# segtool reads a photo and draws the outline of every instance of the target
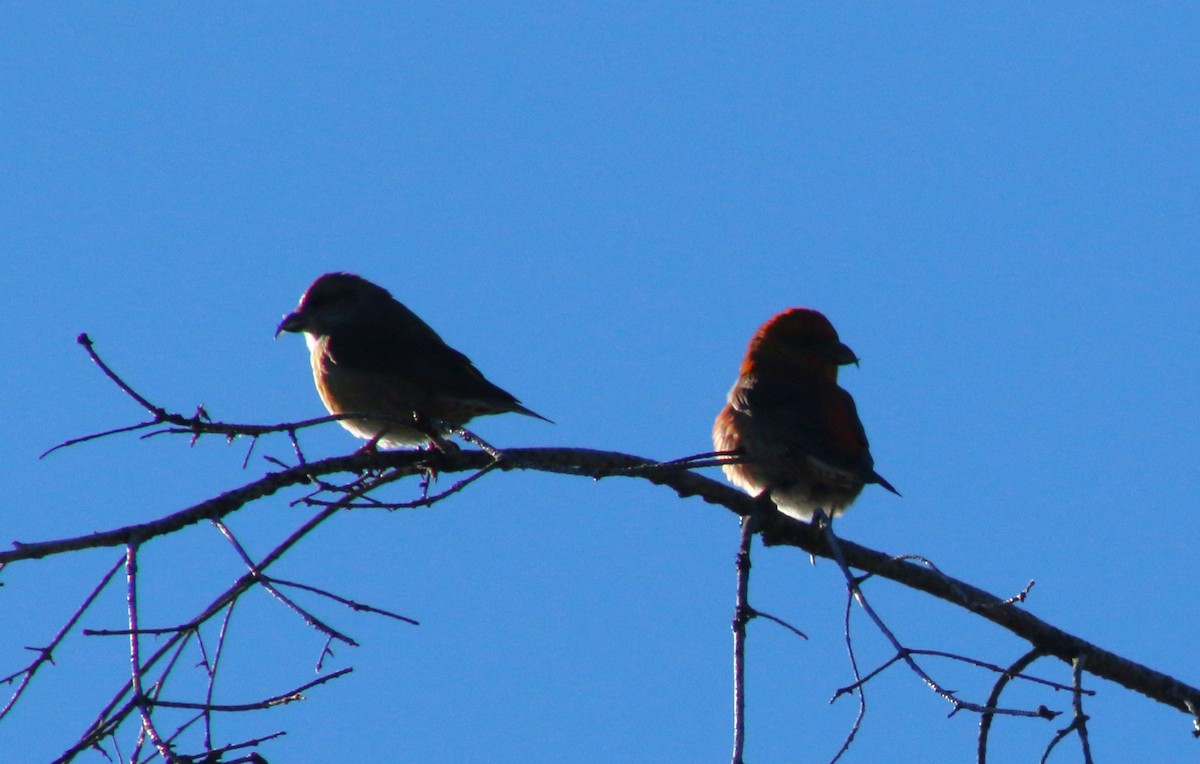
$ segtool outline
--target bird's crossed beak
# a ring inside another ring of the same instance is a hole
[[[277,327],[274,336],[277,339],[282,332],[302,332],[306,328],[307,322],[304,316],[297,311],[286,315]]]
[[[833,360],[840,366],[852,364],[857,366],[860,360],[852,350],[846,344],[838,342],[833,348]]]

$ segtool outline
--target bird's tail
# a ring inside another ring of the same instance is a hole
[[[552,424],[556,424],[554,421],[535,412],[519,404],[514,405],[513,411],[527,416],[539,419]]]
[[[878,484],[887,490],[898,496],[902,495],[884,478],[876,472],[872,472],[871,478],[871,482]]]

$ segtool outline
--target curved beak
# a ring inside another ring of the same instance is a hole
[[[860,359],[856,355],[846,344],[838,342],[832,349],[833,353],[833,359],[837,365],[841,366],[846,365],[853,364],[857,366]]]
[[[277,339],[280,334],[284,332],[300,332],[304,331],[307,325],[306,318],[298,311],[286,314],[275,330],[274,337]]]

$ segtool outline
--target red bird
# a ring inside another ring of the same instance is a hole
[[[852,350],[840,341],[834,328],[822,313],[806,308],[793,308],[777,314],[761,327],[751,341],[737,378],[713,427],[713,442],[718,451],[739,453],[742,462],[723,465],[726,478],[755,497],[765,492],[782,512],[799,520],[810,521],[818,507],[831,517],[839,515],[858,497],[866,483],[875,483],[899,495],[889,482],[875,471],[868,440],[851,395],[837,384],[838,367],[858,361]]]

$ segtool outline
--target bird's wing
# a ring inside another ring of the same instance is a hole
[[[873,461],[869,451],[869,443],[852,397],[837,385],[818,378],[805,379],[794,385],[760,385],[752,378],[745,381],[732,402],[735,407],[752,415],[765,436],[769,434],[788,444],[790,450],[814,459],[832,469],[848,473],[865,482],[874,482]]]
[[[426,391],[434,398],[441,396],[456,400],[473,400],[512,410],[527,412],[512,395],[487,380],[467,356],[446,344],[436,332],[402,304],[393,303],[387,314],[345,326],[329,337],[326,352],[332,362],[346,369],[394,377],[418,389]]]

